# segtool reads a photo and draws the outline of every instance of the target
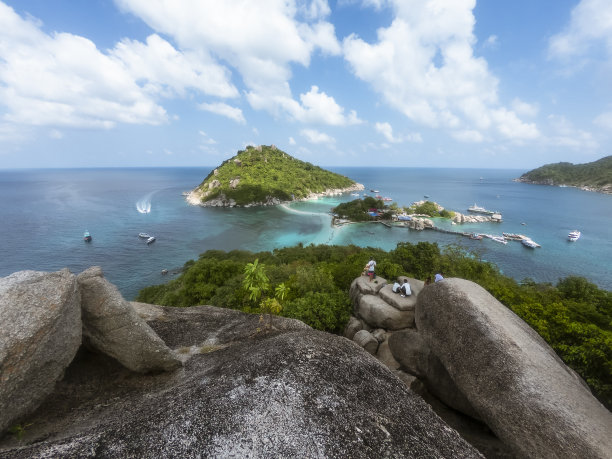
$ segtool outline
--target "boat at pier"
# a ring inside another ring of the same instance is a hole
[[[578,240],[581,236],[581,232],[577,230],[572,230],[568,235],[568,240],[573,242]]]
[[[492,236],[491,238],[492,240],[503,244],[507,244],[507,243],[506,239],[502,236]]]

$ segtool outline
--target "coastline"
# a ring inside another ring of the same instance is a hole
[[[529,184],[550,186],[559,187],[568,187],[575,188],[579,189],[583,191],[593,192],[605,194],[612,195],[612,185],[608,185],[601,187],[593,187],[586,185],[557,184],[553,183],[548,183],[548,181],[535,181],[524,179],[518,178],[513,179],[514,182],[525,183]]]
[[[359,183],[355,183],[349,187],[338,189],[327,189],[322,192],[316,193],[311,193],[303,198],[294,199],[289,201],[281,201],[276,198],[270,198],[265,202],[255,202],[244,205],[237,205],[232,199],[228,200],[224,196],[207,202],[200,201],[205,194],[197,188],[188,192],[183,193],[188,204],[204,207],[243,207],[264,206],[285,204],[294,202],[314,200],[322,197],[338,195],[353,191],[360,191],[365,189],[364,185]]]

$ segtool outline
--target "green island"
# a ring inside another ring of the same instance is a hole
[[[332,209],[332,213],[341,219],[345,219],[354,222],[380,221],[391,220],[393,216],[398,214],[413,215],[419,215],[431,217],[454,218],[455,212],[445,209],[436,203],[431,201],[423,201],[414,203],[409,206],[401,207],[394,203],[387,205],[380,199],[367,196],[362,199],[356,199],[346,203],[342,203]]]
[[[545,165],[525,173],[515,180],[519,182],[560,186],[568,186],[577,187],[589,191],[594,191],[612,194],[612,156],[607,156],[596,161],[583,164],[574,164],[567,162],[562,162]]]
[[[282,202],[304,199],[315,196],[363,189],[363,186],[344,176],[326,170],[307,162],[296,159],[273,145],[267,146],[260,145],[256,147],[250,146],[225,161],[208,175],[201,184],[187,195],[188,202],[195,205],[228,207],[278,204]]]
[[[352,281],[359,276],[370,255],[377,260],[377,272],[387,280],[403,275],[423,280],[437,272],[444,272],[446,276],[464,278],[478,283],[525,321],[548,342],[558,355],[586,381],[596,395],[608,408],[612,407],[612,293],[602,289],[582,277],[567,277],[554,285],[526,279],[520,282],[502,274],[496,266],[457,246],[451,246],[441,249],[434,243],[420,242],[416,244],[399,243],[394,250],[386,251],[372,247],[313,245],[302,245],[262,252],[209,250],[184,265],[182,274],[165,284],[148,287],[140,291],[136,300],[147,303],[180,307],[207,304],[259,314],[274,314],[298,319],[317,329],[333,333],[342,333],[352,311],[349,289]]]

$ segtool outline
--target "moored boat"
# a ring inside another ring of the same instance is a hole
[[[506,239],[502,236],[492,236],[491,239],[495,241],[500,243],[507,244],[507,243]]]
[[[483,214],[490,215],[497,213],[498,212],[488,210],[485,208],[476,204],[467,208],[468,211],[470,212]]]
[[[541,246],[532,240],[527,238],[521,240],[521,243],[526,247],[534,249],[538,247],[540,247]]]
[[[147,239],[151,236],[147,233],[142,232],[137,235],[141,238],[143,238]]]
[[[482,234],[472,233],[469,237],[474,240],[482,240],[483,238]]]
[[[573,242],[578,240],[581,236],[581,232],[577,230],[572,230],[568,235],[568,240]]]
[[[155,241],[157,239],[153,236],[150,236],[147,240],[146,242],[147,244],[148,245]]]
[[[89,232],[90,231],[86,231],[84,232],[84,236],[83,238],[85,242],[90,242],[92,241],[92,237]]]

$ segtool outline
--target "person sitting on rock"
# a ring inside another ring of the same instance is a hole
[[[393,285],[392,288],[393,293],[400,294],[401,286],[399,283],[399,282],[396,281]]]
[[[410,296],[411,294],[411,288],[409,283],[408,280],[405,280],[400,288],[401,296],[403,297]]]
[[[435,275],[434,282],[438,282],[443,280],[444,278],[442,274],[444,273],[436,273]]]

